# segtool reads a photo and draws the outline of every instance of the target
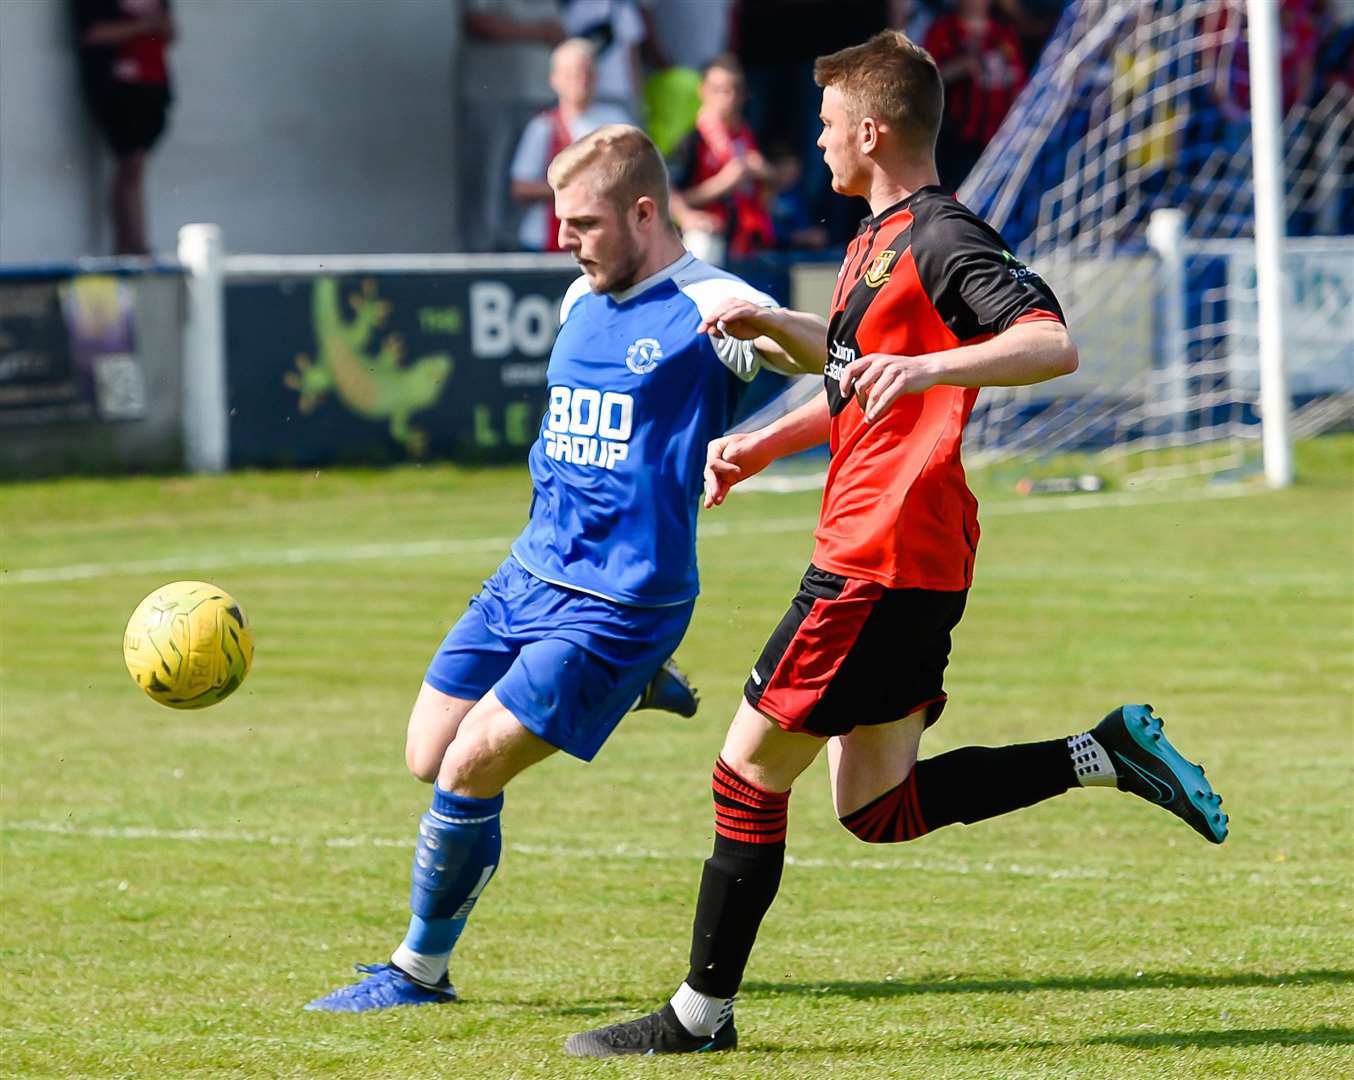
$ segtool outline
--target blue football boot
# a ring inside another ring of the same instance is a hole
[[[693,717],[696,713],[699,701],[698,695],[673,659],[669,657],[650,681],[633,710],[654,709],[675,713],[684,717]]]
[[[446,978],[436,987],[428,987],[417,983],[398,967],[388,964],[355,964],[355,969],[367,976],[361,981],[338,989],[305,1005],[306,1011],[350,1012],[354,1013],[408,1006],[451,1003],[457,1000],[456,992]]]
[[[1211,843],[1221,844],[1228,836],[1228,817],[1220,809],[1221,797],[1214,792],[1201,767],[1184,758],[1164,736],[1162,720],[1152,714],[1152,706],[1128,704],[1115,709],[1090,732],[1109,756],[1117,775],[1117,788],[1137,795],[1179,816]]]

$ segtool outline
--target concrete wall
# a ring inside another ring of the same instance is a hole
[[[77,255],[99,252],[95,195],[100,153],[77,92],[77,72],[67,8],[63,0],[0,0],[0,262],[65,260]]]
[[[149,175],[150,234],[157,251],[173,252],[178,226],[195,220],[219,223],[231,250],[267,253],[405,252],[455,249],[458,238],[454,199],[456,166],[452,70],[459,37],[456,0],[176,0],[179,39],[169,55],[178,97],[167,132],[151,160]],[[0,0],[0,263],[61,261],[110,250],[101,206],[108,165],[79,99],[67,0]]]

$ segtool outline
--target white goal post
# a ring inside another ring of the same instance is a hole
[[[1280,487],[1293,481],[1291,432],[1313,434],[1354,416],[1354,238],[1311,235],[1338,229],[1340,200],[1348,200],[1354,140],[1354,104],[1343,86],[1293,103],[1282,118],[1276,5],[1267,0],[1175,0],[1078,0],[1067,12],[1030,83],[959,194],[1049,280],[1063,301],[1083,357],[1079,374],[1046,387],[983,391],[966,446],[972,461],[992,461],[1080,452],[1124,458],[1151,449],[1128,483],[1237,470],[1260,443],[1267,482]],[[1286,221],[1300,222],[1306,235],[1284,239]],[[1249,93],[1249,121],[1242,123],[1236,101]]]

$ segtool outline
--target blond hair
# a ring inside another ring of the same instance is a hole
[[[814,68],[815,83],[822,88],[835,87],[843,97],[848,110],[856,120],[869,116],[893,129],[902,143],[912,149],[933,150],[939,130],[944,100],[943,84],[935,61],[927,51],[900,31],[884,30],[865,42],[817,59]]]
[[[669,217],[669,181],[666,166],[654,143],[642,129],[626,124],[605,125],[561,150],[549,164],[546,181],[557,192],[587,171],[596,179],[599,193],[627,212],[643,195],[653,199],[662,218]]]

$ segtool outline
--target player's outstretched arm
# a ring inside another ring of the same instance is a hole
[[[703,319],[698,331],[717,338],[732,337],[741,340],[751,340],[767,365],[785,374],[817,374],[822,372],[826,361],[826,322],[821,316],[786,308],[767,308],[747,300],[730,299],[721,303]]]
[[[1074,372],[1078,365],[1077,350],[1065,326],[1052,318],[1015,324],[987,341],[916,357],[871,353],[845,366],[839,379],[843,395],[855,394],[868,422],[878,420],[903,394],[920,393],[936,385],[970,387],[1031,385]]]
[[[758,473],[778,458],[820,445],[829,438],[830,416],[826,394],[820,393],[807,403],[764,428],[752,432],[724,436],[711,442],[707,450],[704,505],[707,509],[722,504],[732,486]]]

